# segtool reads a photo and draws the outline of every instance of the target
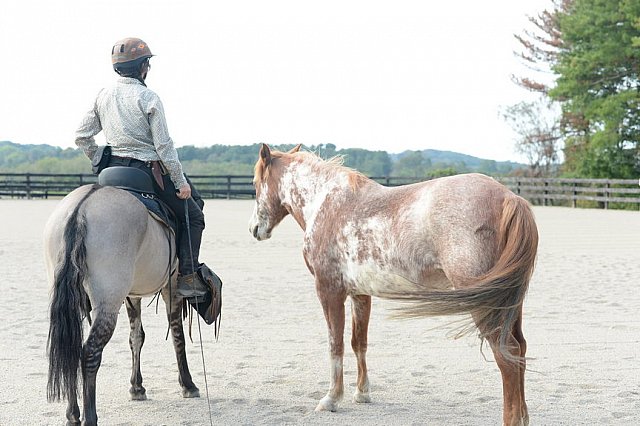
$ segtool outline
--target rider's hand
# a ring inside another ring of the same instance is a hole
[[[191,188],[189,184],[188,183],[179,188],[179,190],[176,196],[180,199],[186,199],[190,198],[191,194]]]

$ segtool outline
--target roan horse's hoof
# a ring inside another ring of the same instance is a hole
[[[353,402],[358,403],[371,403],[371,398],[369,394],[367,393],[356,392],[353,396]]]
[[[321,399],[318,405],[315,410],[316,412],[323,411],[329,411],[333,412],[337,411],[338,403],[332,399],[332,398],[327,395]]]
[[[183,388],[182,392],[182,396],[185,398],[195,398],[200,397],[199,389],[198,388],[194,386],[193,388]]]

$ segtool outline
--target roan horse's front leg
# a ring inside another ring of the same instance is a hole
[[[329,289],[316,280],[316,290],[324,311],[325,318],[327,323],[329,339],[331,376],[330,381],[330,388],[326,396],[321,399],[315,411],[336,411],[338,403],[342,398],[344,393],[343,374],[343,366],[344,344],[343,340],[345,320],[345,304],[346,296],[344,292],[334,293],[335,289]]]
[[[193,382],[188,366],[187,361],[185,347],[185,339],[181,313],[183,300],[177,297],[175,288],[172,289],[171,294],[172,297],[169,296],[169,288],[165,286],[161,292],[167,311],[169,325],[171,329],[179,373],[179,383],[182,388],[182,397],[187,398],[200,397],[199,390]]]
[[[132,352],[132,370],[130,382],[131,383],[130,394],[132,400],[146,400],[146,391],[142,384],[143,381],[140,368],[141,363],[140,356],[142,347],[144,343],[145,337],[141,319],[141,298],[132,298],[128,297],[125,301],[127,312],[129,318],[130,328],[129,344]]]
[[[366,356],[368,337],[368,327],[371,309],[371,296],[361,295],[356,296],[351,296],[352,302],[352,334],[351,345],[357,360],[358,373],[357,375],[356,390],[353,397],[354,402],[359,403],[367,403],[372,402],[369,393],[369,384],[366,361]]]

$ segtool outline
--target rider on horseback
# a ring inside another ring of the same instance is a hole
[[[203,297],[207,292],[207,287],[198,271],[207,266],[198,262],[202,234],[205,224],[202,209],[204,204],[190,182],[185,176],[174,144],[168,132],[163,106],[157,94],[146,87],[145,80],[150,67],[149,60],[153,56],[147,44],[139,38],[125,38],[114,45],[111,52],[113,68],[120,77],[113,87],[102,89],[98,94],[93,106],[85,116],[76,132],[75,144],[92,160],[99,149],[93,137],[103,130],[112,154],[107,166],[126,166],[141,169],[152,178],[157,196],[176,213],[180,228],[178,239],[179,273],[178,280],[178,293],[185,298]],[[185,215],[185,209],[188,216],[188,229]]]

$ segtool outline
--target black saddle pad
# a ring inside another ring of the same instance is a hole
[[[162,221],[174,231],[174,234],[177,234],[177,224],[174,212],[163,202],[153,194],[141,193],[136,191],[125,189],[143,203],[147,209],[158,217]]]

